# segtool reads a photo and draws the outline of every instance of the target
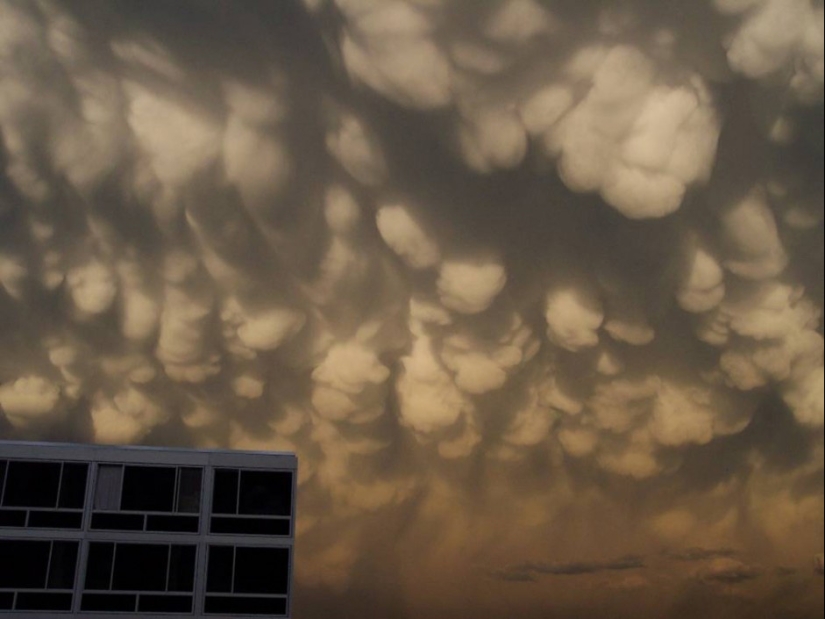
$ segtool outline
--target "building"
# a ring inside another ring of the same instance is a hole
[[[0,616],[54,619],[75,616],[99,619],[130,616],[182,617],[290,616],[297,457],[284,453],[197,450],[10,442],[0,442]]]

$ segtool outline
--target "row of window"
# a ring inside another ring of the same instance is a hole
[[[86,565],[81,591],[80,609],[87,612],[189,613],[193,611],[197,547],[193,544],[145,544],[88,541]],[[286,615],[290,559],[290,550],[285,548],[208,545],[204,611],[208,614],[251,614]],[[0,610],[71,611],[74,603],[74,592],[80,545],[77,541],[13,540],[0,539],[0,556],[11,560],[0,561]]]
[[[98,464],[90,526],[91,530],[105,530],[197,533],[200,527],[203,469],[198,467],[152,466],[112,464]],[[0,527],[31,528],[81,529],[89,467],[86,463],[0,460]],[[268,471],[219,468],[215,470],[209,527],[210,533],[289,536],[291,532],[292,494],[292,473],[287,471]]]

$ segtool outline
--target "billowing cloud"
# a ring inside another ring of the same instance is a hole
[[[811,556],[822,550],[823,390],[823,8],[820,0],[697,0],[673,6],[642,0],[587,2],[549,0],[285,0],[274,3],[95,3],[94,8],[66,0],[0,0],[0,437],[295,451],[301,460],[296,585],[310,618],[337,614],[418,617],[570,615],[679,617],[762,608],[776,616],[820,616],[821,590],[810,573]],[[710,601],[708,613],[690,606],[696,595]]]
[[[16,427],[25,427],[47,424],[55,418],[59,412],[58,404],[60,399],[60,391],[54,383],[40,376],[24,376],[10,383],[0,386],[0,406],[8,419]]]

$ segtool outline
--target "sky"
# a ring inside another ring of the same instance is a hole
[[[300,463],[295,576],[295,618],[511,619],[822,617],[823,608],[823,152],[823,0],[123,0],[0,0],[0,439],[295,451]]]

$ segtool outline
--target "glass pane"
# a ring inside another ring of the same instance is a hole
[[[45,587],[47,570],[51,544],[47,541],[19,540],[0,540],[0,569],[0,589],[41,589]]]
[[[136,607],[136,602],[137,596],[134,594],[84,594],[81,603],[81,611],[103,612],[105,611],[114,612],[134,612]]]
[[[86,570],[85,581],[85,588],[92,590],[110,590],[111,575],[113,563],[114,547],[113,543],[92,542],[89,546],[89,551]]]
[[[170,554],[170,560],[168,584],[167,591],[190,592],[194,589],[195,557],[195,546],[173,545]]]
[[[267,517],[257,518],[242,517],[212,516],[210,523],[210,533],[215,534],[258,535],[286,537],[290,535],[291,529],[291,520]]]
[[[94,507],[97,510],[108,510],[113,511],[119,509],[120,501],[123,467],[119,465],[109,465],[101,464],[98,468]]]
[[[187,468],[179,469],[179,481],[178,494],[177,511],[181,513],[199,513],[200,509],[201,480],[202,476],[202,469],[198,468]]]
[[[85,497],[88,469],[88,465],[84,463],[64,463],[63,467],[62,480],[58,507],[73,509],[83,509],[85,502]]]
[[[207,596],[205,601],[204,612],[208,614],[235,615],[255,615],[278,616],[286,615],[286,599],[282,598],[250,597],[212,596]]]
[[[73,589],[74,585],[79,542],[63,541],[53,541],[51,560],[49,569],[48,588],[53,589]]]
[[[234,556],[234,548],[230,546],[209,546],[207,577],[207,591],[212,592],[231,592],[232,588],[232,579]]]
[[[129,544],[119,544],[116,548],[112,590],[125,591],[165,591],[166,586],[169,549],[169,545]]]
[[[212,509],[213,513],[228,514],[237,514],[238,469],[217,469],[215,472],[213,498],[213,505]]]
[[[28,527],[33,528],[72,529],[80,529],[82,526],[82,512],[42,511],[33,510],[29,512]]]
[[[138,609],[138,613],[191,613],[192,609],[192,596],[145,595],[140,595]]]
[[[237,547],[236,552],[234,576],[234,593],[286,594],[288,586],[289,560],[289,550],[284,548],[267,548]]]
[[[241,471],[239,514],[250,515],[268,515],[289,516],[291,512],[292,473],[284,472],[256,471]]]
[[[15,606],[16,610],[25,611],[70,611],[73,597],[72,593],[47,593],[43,592],[31,593],[33,592],[26,593],[20,592],[17,596],[17,601]]]
[[[6,485],[3,501],[4,506],[19,507],[47,507],[52,508],[57,505],[57,495],[60,476],[60,463],[43,462],[9,461]]]
[[[126,466],[123,481],[123,493],[121,503],[121,509],[135,511],[150,511],[169,512],[173,511],[176,469],[172,467],[154,467]]]

